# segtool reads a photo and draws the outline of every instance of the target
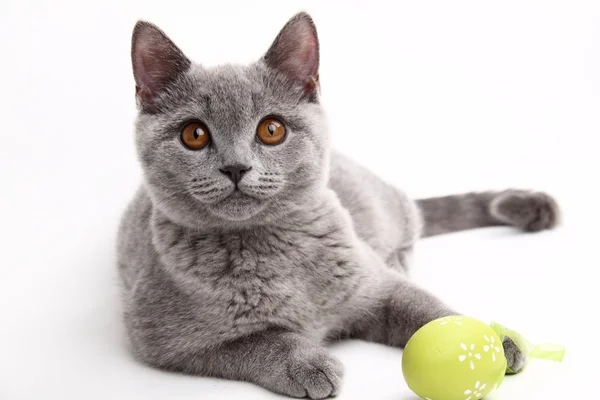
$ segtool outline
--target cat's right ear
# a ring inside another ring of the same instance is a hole
[[[157,95],[176,79],[180,75],[189,69],[191,62],[183,53],[166,35],[162,30],[149,22],[139,21],[135,26],[132,37],[132,63],[136,86],[136,94],[141,111],[152,113],[157,111],[155,100]]]
[[[280,32],[266,54],[263,58],[267,65],[272,68],[281,72],[293,81],[302,86],[306,94],[313,96],[318,89],[319,77],[318,71],[319,65],[319,43],[315,25],[311,17],[306,12],[300,12],[290,19]]]

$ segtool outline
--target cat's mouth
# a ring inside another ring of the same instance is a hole
[[[261,200],[249,193],[243,190],[238,187],[235,187],[233,191],[226,198],[238,199],[249,198],[256,200]]]
[[[243,189],[235,188],[227,195],[209,206],[210,211],[220,217],[225,219],[239,221],[246,220],[259,213],[264,208],[264,202],[251,194],[247,193]]]

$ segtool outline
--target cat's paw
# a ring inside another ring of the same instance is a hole
[[[507,360],[507,365],[513,372],[517,373],[521,372],[526,365],[529,358],[524,354],[521,351],[512,340],[508,336],[503,340],[503,345],[505,356]]]
[[[322,349],[312,349],[308,351],[299,351],[291,356],[287,363],[286,379],[280,382],[279,391],[293,397],[307,397],[311,399],[323,399],[336,396],[339,392],[343,375],[343,366],[340,361]]]
[[[533,192],[517,190],[509,190],[498,195],[491,204],[491,213],[497,219],[503,222],[520,228],[529,232],[535,232],[547,229],[552,229],[559,223],[560,217],[560,210],[556,201],[549,195],[542,192]]]

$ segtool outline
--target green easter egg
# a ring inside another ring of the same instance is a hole
[[[503,381],[507,364],[501,340],[492,328],[476,319],[460,316],[451,316],[435,320],[425,325],[412,336],[405,347],[402,362],[403,375],[410,389],[423,399],[430,400],[479,400],[498,387]]]

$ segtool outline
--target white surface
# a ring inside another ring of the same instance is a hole
[[[509,186],[541,188],[555,194],[566,211],[562,228],[538,235],[521,235],[507,229],[490,229],[430,239],[419,245],[414,278],[462,311],[488,321],[494,319],[520,331],[535,342],[552,341],[569,349],[564,364],[534,362],[525,374],[509,379],[491,399],[554,399],[598,396],[590,387],[597,380],[598,366],[598,249],[598,157],[600,126],[600,15],[597,1],[409,2],[375,1],[335,3],[282,1],[264,2],[197,1],[187,3],[110,1],[37,4],[4,0],[0,5],[0,167],[1,196],[0,341],[0,399],[273,399],[281,397],[249,384],[176,375],[152,370],[133,361],[124,345],[114,267],[115,230],[121,212],[140,180],[132,140],[134,86],[129,63],[129,37],[136,18],[147,18],[162,27],[189,56],[204,63],[254,60],[263,53],[289,16],[303,8],[313,13],[320,33],[322,53],[321,79],[335,145],[416,197]],[[401,378],[401,350],[353,341],[337,345],[331,350],[345,362],[347,374],[340,399],[414,399]]]

